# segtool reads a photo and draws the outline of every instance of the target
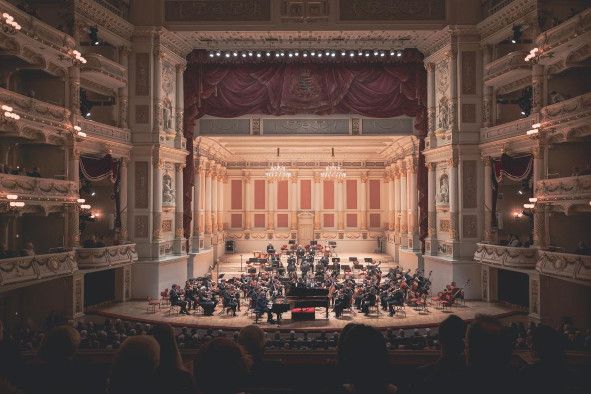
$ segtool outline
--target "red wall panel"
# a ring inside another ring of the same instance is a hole
[[[369,181],[369,209],[380,209],[380,180],[374,179],[370,180]]]
[[[379,228],[381,225],[381,215],[378,213],[372,213],[368,216],[370,216],[369,225],[372,228]]]
[[[346,226],[349,227],[357,227],[357,214],[349,213],[347,213],[346,218]]]
[[[260,228],[264,228],[266,225],[265,226],[266,220],[266,214],[255,214],[254,217],[254,227]]]
[[[254,209],[265,209],[265,199],[266,201],[265,194],[265,180],[255,180],[254,183]]]
[[[300,209],[312,209],[311,199],[312,181],[310,180],[301,180],[300,183]]]
[[[324,197],[323,202],[323,209],[334,209],[334,181],[324,181],[323,184]]]
[[[334,214],[326,214],[326,212],[323,216],[323,221],[324,227],[334,227]]]
[[[231,227],[234,228],[242,228],[242,214],[238,213],[232,213],[231,216]]]
[[[277,209],[288,209],[289,194],[288,187],[288,181],[279,181],[277,184]]]
[[[231,180],[231,210],[241,210],[242,208],[242,180]],[[231,226],[234,227],[236,226]]]
[[[282,214],[277,214],[277,219],[276,224],[278,228],[285,228],[289,227],[289,225],[288,214]]]
[[[346,209],[357,209],[357,180],[351,179],[346,181]]]

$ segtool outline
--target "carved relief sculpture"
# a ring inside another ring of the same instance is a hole
[[[440,184],[439,202],[442,204],[449,204],[449,178],[447,174],[443,174],[440,178],[439,184]]]
[[[163,205],[174,205],[175,198],[174,193],[174,191],[172,185],[172,178],[167,174],[166,173],[163,177],[162,188],[163,186],[162,195],[162,199]]]

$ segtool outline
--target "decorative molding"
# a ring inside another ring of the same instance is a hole
[[[70,275],[78,270],[74,251],[50,254],[44,254],[4,259],[0,260],[0,286],[16,284],[65,275]]]
[[[164,17],[167,22],[199,22],[203,23],[220,22],[260,22],[271,21],[271,0],[234,0],[229,5],[227,1],[219,0],[166,0],[164,3]]]
[[[446,4],[445,0],[417,0],[410,3],[406,3],[402,6],[397,2],[393,2],[389,0],[375,0],[371,1],[363,0],[339,0],[339,19],[343,21],[373,21],[417,20],[444,20],[446,17]]]
[[[528,248],[512,247],[488,244],[481,243],[477,243],[477,248],[474,254],[474,259],[478,262],[488,265],[524,269],[534,269],[536,265],[537,249],[533,248]]]
[[[118,266],[129,264],[137,261],[138,257],[135,244],[126,244],[122,245],[111,246],[100,248],[78,248],[75,250],[79,268],[81,269]]]

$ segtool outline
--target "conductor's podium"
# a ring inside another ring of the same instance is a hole
[[[291,313],[292,321],[308,321],[315,320],[315,308],[311,307],[308,307],[304,308],[292,308]]]

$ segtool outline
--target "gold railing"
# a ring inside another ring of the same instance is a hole
[[[76,251],[77,262],[80,269],[117,266],[132,263],[138,260],[138,255],[136,249],[136,244],[124,244],[122,245],[109,246],[98,248],[77,248]]]

